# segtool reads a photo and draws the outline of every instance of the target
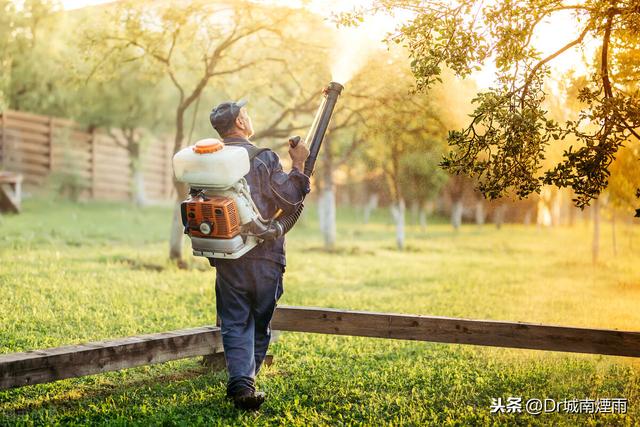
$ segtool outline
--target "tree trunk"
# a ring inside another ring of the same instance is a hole
[[[405,203],[403,199],[401,199],[395,203],[391,206],[391,210],[396,226],[396,242],[398,250],[403,250],[405,243]]]
[[[497,229],[501,229],[502,226],[504,222],[504,219],[507,207],[504,205],[500,205],[495,209],[494,214],[494,222],[496,226]]]
[[[484,226],[485,221],[484,202],[480,200],[476,202],[475,211],[475,219],[476,223],[480,228],[483,224]]]
[[[321,223],[323,227],[321,230],[324,240],[324,246],[326,250],[330,251],[335,248],[336,234],[336,213],[335,194],[333,190],[329,188],[325,188],[322,192],[319,205],[322,206],[320,212],[322,216]]]
[[[421,232],[425,232],[427,228],[427,213],[426,204],[424,203],[419,204],[418,220]]]
[[[600,212],[599,199],[594,200],[592,216],[593,218],[593,229],[592,252],[592,261],[594,264],[597,263],[599,252],[600,230]]]
[[[411,218],[411,222],[413,223],[417,223],[419,219],[419,217],[420,205],[418,201],[414,200],[412,201],[411,202],[410,208]]]
[[[326,217],[325,211],[326,207],[324,201],[324,189],[318,189],[319,191],[317,210],[318,216],[318,225],[321,234],[324,238],[326,227],[325,221]]]
[[[321,195],[319,200],[321,231],[323,235],[324,243],[324,248],[329,251],[333,250],[335,246],[336,236],[336,205],[334,184],[333,177],[334,168],[333,155],[331,144],[331,138],[326,138],[324,142],[323,152],[322,156],[323,166],[322,171],[323,179]]]
[[[146,205],[147,203],[145,192],[145,185],[144,174],[140,166],[136,166],[132,172],[133,174],[134,189],[133,196],[133,201],[137,206],[142,207]]]
[[[146,201],[144,177],[142,169],[141,143],[140,138],[134,129],[122,129],[122,133],[125,135],[130,158],[130,170],[133,182],[133,188],[131,200],[137,206],[141,207],[146,205]]]
[[[461,199],[455,200],[452,206],[451,218],[451,222],[453,227],[455,231],[458,231],[461,225],[462,221],[463,208],[463,204]]]
[[[184,243],[184,228],[182,224],[180,208],[180,201],[174,205],[173,217],[172,220],[169,247],[170,245],[170,259],[175,260],[181,260]]]
[[[169,258],[172,260],[176,260],[180,261],[182,259],[183,241],[183,229],[180,212],[180,202],[182,201],[182,197],[186,194],[186,186],[174,179],[173,182],[176,190],[177,200],[174,210],[171,230],[170,233],[170,241]],[[181,148],[184,137],[184,115],[186,108],[180,104],[176,112],[176,131],[174,139],[174,154],[178,152]]]
[[[377,193],[373,193],[369,195],[369,198],[365,206],[364,211],[364,224],[368,224],[372,212],[376,209],[378,205],[379,196]]]
[[[561,225],[561,211],[562,197],[562,193],[558,189],[552,196],[550,208],[551,220],[551,224],[553,227],[557,227]]]
[[[528,208],[525,212],[524,218],[523,219],[523,223],[525,226],[529,226],[531,224],[532,220],[532,216],[533,212],[532,213],[532,208]]]

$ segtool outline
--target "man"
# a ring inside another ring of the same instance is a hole
[[[216,306],[221,325],[223,343],[228,373],[227,396],[233,399],[237,408],[248,410],[257,410],[265,399],[265,393],[255,391],[255,379],[265,358],[271,335],[270,322],[277,302],[283,292],[283,275],[286,263],[284,237],[277,239],[264,241],[239,259],[209,259],[211,265],[216,268]],[[245,107],[246,101],[222,103],[213,109],[210,115],[211,124],[223,139],[224,144],[246,148],[252,158],[250,172],[245,177],[249,185],[252,198],[263,218],[273,218],[280,210],[285,215],[295,211],[309,191],[309,177],[303,174],[304,163],[310,152],[302,141],[288,151],[293,164],[290,173],[284,172],[276,153],[266,149],[258,149],[248,140],[254,134],[252,122]]]

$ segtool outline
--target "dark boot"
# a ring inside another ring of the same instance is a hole
[[[247,411],[253,411],[258,410],[264,401],[266,396],[264,392],[256,392],[249,390],[245,390],[238,393],[233,396],[233,401],[236,408]]]

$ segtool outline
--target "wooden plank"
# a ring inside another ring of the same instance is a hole
[[[142,166],[142,171],[146,174],[148,173],[153,174],[164,177],[165,173],[165,169],[164,166],[160,165],[160,166],[156,165],[144,164]]]
[[[65,164],[64,162],[60,162],[54,158],[54,167],[52,172],[60,173],[64,172],[65,173],[71,173],[80,177],[87,180],[91,179],[91,172],[86,169],[77,168],[73,165]]]
[[[53,119],[50,117],[48,121],[48,129],[49,127],[48,135],[48,139],[47,143],[49,151],[49,160],[48,165],[50,170],[53,170],[54,166],[54,152],[53,145],[54,147],[53,124]]]
[[[145,180],[151,180],[158,183],[158,185],[164,188],[164,186],[165,174],[162,172],[154,171],[142,170]]]
[[[172,163],[173,155],[173,145],[168,139],[165,143],[165,148],[166,152],[164,157],[165,163],[165,195],[166,199],[171,199],[173,196],[174,185],[173,184],[174,176]]]
[[[34,153],[26,151],[12,152],[11,156],[13,159],[21,164],[32,164],[44,166],[48,168],[49,164],[49,155],[47,154]]]
[[[142,157],[142,161],[143,167],[149,166],[150,167],[159,169],[164,171],[166,164],[164,148],[165,147],[161,147],[163,151],[160,153],[154,152],[149,152]]]
[[[57,117],[53,117],[52,120],[54,126],[57,127],[76,129],[80,130],[78,124],[74,121],[70,119],[66,119]]]
[[[35,175],[39,177],[43,177],[49,174],[49,170],[48,166],[43,166],[45,165],[23,162],[10,156],[6,159],[6,163],[10,168],[11,170],[25,174],[25,180],[29,180],[30,176]]]
[[[162,194],[164,189],[161,182],[159,182],[156,180],[150,180],[145,177],[145,181],[144,183],[145,187],[145,191],[150,192],[161,194]]]
[[[96,173],[97,179],[99,183],[109,183],[113,182],[126,183],[128,186],[131,181],[131,177],[129,171],[125,169],[108,168],[103,166],[98,166],[96,169]]]
[[[186,358],[207,355],[222,352],[220,328],[206,326],[202,327],[112,340],[4,355],[0,355],[0,389],[5,389],[87,375]]]
[[[14,150],[27,152],[39,154],[48,156],[49,150],[45,143],[26,141],[28,140],[16,140],[12,137],[8,137],[7,140]]]
[[[74,130],[70,128],[66,128],[54,127],[52,130],[52,134],[55,139],[60,139],[65,140],[69,142],[84,146],[88,145],[90,141],[90,134],[86,132],[82,131]]]
[[[98,150],[97,151],[96,156],[97,166],[103,166],[114,165],[117,167],[127,169],[129,168],[129,158],[124,156],[116,156],[106,155]]]
[[[473,320],[457,318],[349,311],[324,308],[290,307],[278,306],[271,325],[276,330],[412,340],[542,350],[624,356],[631,357],[640,357],[640,332],[556,326],[538,324],[484,320]]]
[[[98,157],[109,159],[113,159],[118,162],[125,164],[129,164],[129,160],[130,156],[128,151],[119,148],[113,147],[106,147],[98,145],[96,148],[96,153]]]
[[[90,163],[91,185],[90,191],[91,195],[91,198],[96,198],[97,191],[96,190],[97,183],[96,164],[97,164],[96,153],[97,137],[95,129],[91,132],[90,150],[91,156]]]
[[[35,133],[13,129],[7,128],[5,130],[6,134],[6,138],[10,139],[18,143],[29,142],[46,146],[49,140],[47,135]]]
[[[7,116],[6,127],[10,129],[17,129],[23,131],[41,134],[46,135],[49,133],[49,125],[36,122],[26,121],[14,118],[13,116]]]
[[[3,113],[7,118],[14,118],[18,120],[26,121],[35,122],[43,124],[47,124],[50,117],[41,115],[30,113],[8,110]]]
[[[90,153],[84,150],[79,150],[74,147],[66,146],[54,145],[53,148],[52,157],[58,162],[72,162],[76,164],[80,167],[89,168],[91,157]]]

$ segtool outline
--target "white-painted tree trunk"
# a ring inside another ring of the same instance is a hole
[[[318,223],[320,232],[324,237],[326,227],[325,222],[324,223],[326,216],[324,210],[325,209],[324,198],[324,193],[321,189],[319,198],[318,199],[317,211],[318,215]]]
[[[562,201],[563,197],[562,192],[558,190],[553,196],[551,207],[551,218],[552,226],[557,227],[562,225],[562,214],[561,216],[562,208]]]
[[[523,224],[527,226],[531,225],[532,219],[532,214],[533,216],[532,209],[530,208],[526,210],[523,221]]]
[[[497,229],[501,229],[502,226],[504,222],[504,218],[506,213],[507,208],[505,205],[501,205],[497,207],[496,208],[494,212],[494,222],[496,226]]]
[[[452,225],[455,231],[458,231],[462,223],[463,205],[462,200],[455,200],[452,206],[451,219]]]
[[[419,208],[418,216],[418,220],[421,232],[425,232],[427,228],[427,210],[425,204],[421,204]]]
[[[418,202],[414,200],[414,201],[411,202],[410,209],[410,214],[411,222],[417,223],[419,219],[419,212],[420,208]]]
[[[405,203],[403,199],[400,199],[399,201],[391,206],[391,211],[394,221],[396,225],[396,243],[399,250],[403,250],[405,245]]]
[[[134,191],[133,196],[133,200],[136,205],[140,207],[147,205],[145,186],[144,174],[140,166],[136,166],[133,171]]]
[[[335,192],[331,188],[327,188],[322,191],[319,202],[319,210],[321,229],[323,236],[325,249],[329,250],[333,250],[335,246],[336,236],[336,209]]]
[[[484,205],[483,201],[477,201],[475,207],[475,220],[476,224],[480,227],[485,224],[485,216]]]
[[[182,224],[180,208],[180,203],[175,203],[174,209],[171,228],[170,235],[170,259],[175,260],[179,260],[182,258],[182,254],[184,243],[184,228]]]
[[[379,196],[377,193],[373,193],[369,195],[369,198],[364,208],[364,223],[366,224],[370,221],[370,217],[373,211],[378,207]]]

